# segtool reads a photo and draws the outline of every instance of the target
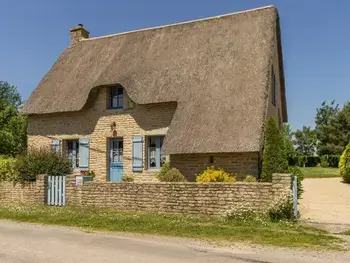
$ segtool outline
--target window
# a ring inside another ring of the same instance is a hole
[[[111,87],[109,93],[108,108],[113,109],[118,109],[123,108],[123,88],[118,86],[114,86],[116,87]]]
[[[54,139],[53,141],[52,139],[51,146],[51,151],[57,153],[61,153],[61,145],[60,140]]]
[[[113,163],[122,163],[123,161],[123,140],[114,140],[112,141],[111,150],[111,158]]]
[[[147,153],[148,169],[160,169],[163,164],[165,163],[166,159],[166,157],[163,152],[162,148],[163,144],[164,136],[152,136],[147,138]]]
[[[72,163],[72,168],[79,168],[79,140],[68,140],[66,141],[65,142],[65,153],[68,157],[69,159]]]
[[[272,72],[273,70],[272,77],[272,104],[276,106],[277,102],[277,83],[275,75],[273,69]]]

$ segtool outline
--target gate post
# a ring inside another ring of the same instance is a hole
[[[36,183],[35,188],[36,186],[35,194],[35,198],[37,203],[40,204],[45,204],[47,200],[47,175],[43,174],[37,176]]]
[[[298,216],[298,194],[297,183],[298,179],[297,176],[294,176],[292,194],[293,192],[293,207],[294,217],[297,218]]]

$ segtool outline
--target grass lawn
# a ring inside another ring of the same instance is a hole
[[[304,174],[305,178],[323,178],[340,177],[340,173],[338,168],[332,168],[314,167],[301,167],[301,169]]]
[[[237,242],[244,242],[285,247],[300,247],[318,249],[341,249],[343,244],[341,239],[330,235],[325,231],[302,226],[296,223],[286,222],[275,223],[255,220],[241,221],[229,221],[218,218],[200,216],[189,216],[159,213],[143,212],[130,212],[101,209],[66,207],[30,206],[26,205],[21,206],[17,205],[7,205],[5,206],[0,206],[0,219],[8,219],[25,222],[29,222],[58,225],[81,227],[85,229],[125,232],[131,232],[145,234],[185,237],[214,241]]]
[[[347,231],[346,231],[338,233],[338,234],[343,235],[350,235],[350,230],[349,230]]]

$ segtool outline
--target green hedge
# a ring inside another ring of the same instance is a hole
[[[345,183],[350,183],[350,142],[345,149],[340,159],[339,168],[340,166],[340,173]]]
[[[1,156],[0,159],[0,182],[3,181],[18,181],[19,179],[17,168],[17,160],[14,158],[5,157],[5,158]]]
[[[22,182],[29,181],[35,181],[38,174],[42,174],[55,175],[53,176],[65,175],[71,173],[71,162],[67,156],[52,152],[48,149],[32,149],[27,153],[25,153],[17,158],[13,158],[5,156],[0,156],[0,181]]]
[[[320,164],[323,167],[332,167],[337,168],[339,163],[340,157],[339,155],[325,155],[321,157],[317,156],[301,156],[290,158],[288,160],[289,166],[310,167],[315,167]]]

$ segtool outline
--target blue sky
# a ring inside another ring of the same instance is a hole
[[[63,49],[69,45],[69,29],[79,23],[83,23],[92,37],[195,19],[254,8],[266,5],[276,5],[280,11],[286,81],[289,122],[294,130],[304,125],[313,125],[316,109],[323,100],[336,100],[340,105],[350,98],[350,1],[344,0],[331,1],[319,0],[298,1],[276,0],[178,0],[174,1],[156,0],[130,0],[126,1],[88,0],[31,0],[0,0],[0,80],[5,80],[17,86],[23,98],[27,99],[30,94],[44,75],[51,67]]]

